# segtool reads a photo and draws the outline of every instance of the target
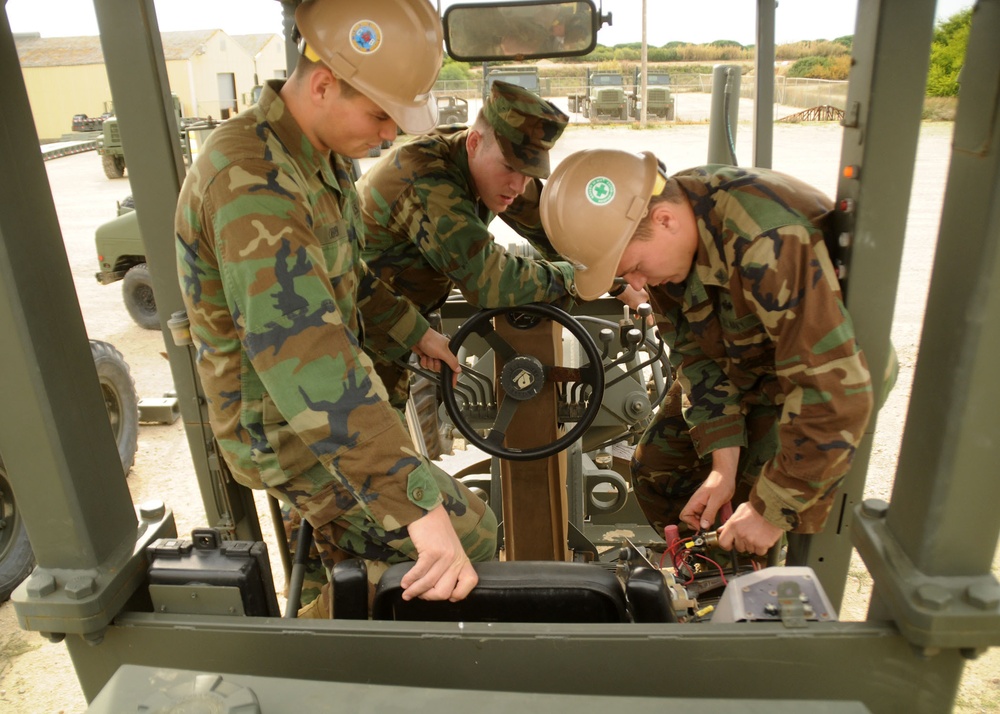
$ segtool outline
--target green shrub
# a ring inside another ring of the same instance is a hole
[[[852,58],[848,54],[835,57],[805,57],[798,60],[788,69],[787,76],[794,77],[831,80],[847,80]]]
[[[443,65],[438,76],[438,80],[467,80],[472,78],[469,65],[466,63],[453,60],[449,57],[445,56]]]
[[[942,22],[935,31],[931,49],[927,86],[927,95],[937,97],[957,96],[959,89],[959,77],[965,59],[971,22],[972,10],[968,8]]]

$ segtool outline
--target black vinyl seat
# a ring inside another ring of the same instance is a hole
[[[466,599],[457,603],[402,599],[401,580],[414,563],[395,564],[386,571],[376,589],[371,609],[371,619],[401,621],[583,623],[664,623],[677,621],[670,594],[660,573],[651,568],[641,567],[629,571],[624,588],[613,572],[593,563],[533,561],[495,562],[473,564],[479,576],[479,583]],[[365,562],[359,558],[337,563],[333,570],[333,611],[336,619],[369,619],[369,587]]]
[[[623,588],[613,572],[589,563],[520,561],[512,562],[498,562],[474,563],[480,582],[467,598],[458,602],[414,600],[403,601],[400,581],[414,564],[406,563],[391,566],[382,577],[376,589],[371,617],[376,620],[428,621],[571,623],[622,623],[630,621]]]

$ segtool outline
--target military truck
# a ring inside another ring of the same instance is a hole
[[[588,116],[591,121],[608,120],[627,120],[629,116],[629,104],[623,75],[618,70],[594,70],[587,68],[587,93],[569,97],[569,110]]]
[[[483,94],[484,101],[489,95],[493,82],[499,80],[520,86],[532,92],[541,96],[541,90],[538,67],[533,65],[516,66],[508,65],[501,65],[497,66],[487,66],[485,70]]]
[[[900,462],[890,500],[862,499],[869,436],[860,448],[824,533],[789,539],[786,564],[725,586],[721,608],[679,621],[699,595],[695,581],[685,582],[649,555],[653,541],[618,533],[619,545],[591,562],[532,560],[488,563],[480,571],[476,618],[448,603],[401,602],[391,578],[380,583],[382,608],[373,620],[355,596],[368,585],[351,563],[332,620],[301,620],[272,614],[273,583],[261,572],[260,523],[251,498],[228,478],[212,442],[181,314],[164,340],[181,401],[208,528],[179,538],[168,503],[133,504],[119,477],[110,440],[97,432],[101,405],[95,389],[74,395],[72,411],[58,386],[78,378],[86,355],[68,267],[54,280],[51,261],[37,260],[62,249],[10,32],[0,32],[0,69],[7,78],[0,152],[23,170],[0,179],[2,365],[0,389],[19,409],[0,411],[0,442],[39,565],[12,596],[21,626],[66,644],[92,713],[178,708],[211,699],[245,710],[282,711],[329,701],[364,710],[401,700],[416,709],[559,710],[661,712],[666,709],[864,712],[950,712],[966,660],[1000,643],[1000,586],[989,571],[1000,528],[1000,483],[991,473],[1000,453],[993,413],[1000,394],[995,357],[1000,340],[999,253],[1000,146],[982,138],[1000,134],[998,94],[1000,16],[990,3],[980,3],[972,25],[962,91],[974,99],[960,106],[939,235],[950,250],[937,252]],[[932,0],[861,0],[838,177],[836,220],[851,281],[846,298],[870,364],[876,393],[881,389],[912,180],[934,14]],[[182,167],[175,137],[166,128],[162,52],[134,51],[160,42],[146,18],[149,2],[94,1],[119,120],[149,130],[129,134],[131,184],[145,212],[139,216],[162,309],[172,314],[182,307],[173,265],[172,219]],[[616,483],[616,453],[604,443],[572,443],[559,454],[521,461],[515,452],[500,458],[490,502],[503,510],[505,535],[524,514],[517,487],[544,481],[551,502],[568,494],[551,475],[572,464],[590,482]],[[552,327],[529,310],[487,315],[454,305],[468,351],[529,354],[540,341],[524,330]],[[588,380],[542,409],[519,410],[509,424],[548,439],[562,421],[577,423],[610,383],[578,364],[554,374]],[[853,543],[875,581],[870,608],[861,622],[834,618],[846,583]],[[764,31],[757,47],[757,102],[765,116],[773,102],[774,38]],[[596,364],[645,341],[624,325],[599,329]],[[482,409],[466,410],[473,431],[497,411],[497,396],[467,382],[457,390]],[[600,17],[592,1],[509,5],[514,16],[556,8]],[[522,542],[550,539],[560,550],[579,550],[571,513],[564,532],[541,528]],[[755,132],[755,163],[771,165],[771,133]],[[641,388],[619,401],[623,410],[642,415]],[[758,25],[774,28],[774,3],[760,3]],[[212,566],[191,574],[169,566],[194,560]],[[449,6],[448,18],[482,9],[461,3]],[[803,589],[807,580],[822,585],[828,599]],[[295,2],[281,3],[288,28]],[[30,250],[19,227],[33,226]],[[574,321],[587,325],[588,307]]]
[[[127,310],[136,324],[145,329],[159,329],[160,325],[151,278],[132,197],[128,196],[117,204],[117,217],[98,227],[95,232],[95,245],[99,269],[94,278],[101,284],[106,285],[122,280],[123,300]]]
[[[675,117],[675,99],[669,88],[671,82],[669,72],[662,70],[651,69],[647,73],[647,89],[645,98],[647,118],[657,117],[667,121],[673,121]],[[640,68],[636,66],[634,80],[634,91],[631,104],[631,116],[636,119],[640,118],[643,100],[641,96],[642,77]]]
[[[101,159],[105,175],[110,179],[124,178],[126,167],[125,154],[120,133],[119,123],[116,116],[110,114],[102,121],[101,134],[97,140],[97,152]],[[193,133],[199,133],[210,130],[220,122],[211,118],[191,117],[183,116],[180,100],[176,94],[171,94],[174,110],[174,117],[178,127],[181,150],[185,161],[189,166],[191,162],[190,138]]]
[[[438,116],[438,125],[445,125],[458,123],[463,124],[468,123],[468,100],[455,96],[437,96]]]

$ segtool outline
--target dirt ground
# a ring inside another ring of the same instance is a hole
[[[93,277],[97,267],[93,240],[95,228],[115,215],[115,202],[129,194],[128,180],[106,180],[97,155],[88,153],[48,162],[47,170],[84,319],[90,337],[114,343],[130,364],[139,397],[159,397],[174,388],[160,333],[137,328],[124,309],[119,285],[100,286]],[[879,415],[866,490],[868,495],[889,499],[915,364],[949,152],[951,124],[930,124],[923,126],[892,338],[902,367],[898,384]],[[0,604],[0,712],[35,714],[82,712],[87,707],[64,644],[51,644],[36,634],[20,631],[11,603]],[[127,482],[135,503],[157,498],[173,509],[181,536],[202,525],[204,517],[181,421],[168,425],[142,425],[139,434],[139,452]],[[594,143],[637,151],[650,148],[666,159],[670,172],[705,162],[708,132],[706,124],[678,124],[640,131],[623,128],[572,126],[553,151],[555,160]],[[773,168],[792,173],[832,195],[835,191],[841,132],[835,124],[799,125],[776,124]],[[1000,712],[1000,647],[967,664],[955,712]],[[871,581],[863,565],[855,555],[841,619],[864,620]],[[740,124],[738,159],[750,164],[750,125]],[[995,560],[994,573],[1000,572],[1000,561]]]

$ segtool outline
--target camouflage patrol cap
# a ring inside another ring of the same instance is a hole
[[[552,103],[517,85],[497,80],[493,82],[490,95],[483,107],[483,116],[493,129],[503,155],[514,169],[525,175],[537,178],[547,178],[550,171],[548,152],[562,133],[568,121],[568,116]]]

